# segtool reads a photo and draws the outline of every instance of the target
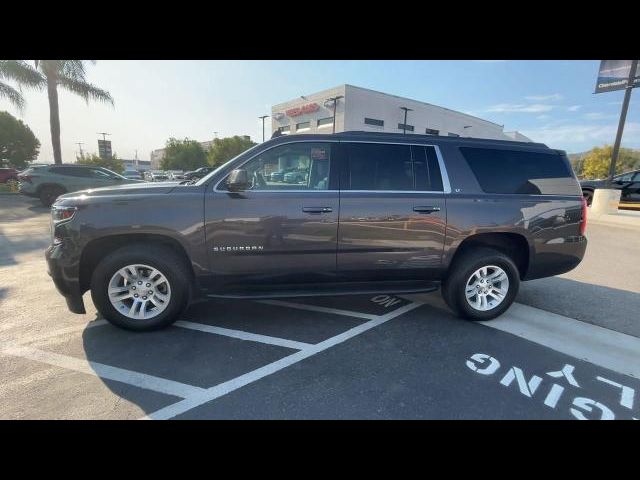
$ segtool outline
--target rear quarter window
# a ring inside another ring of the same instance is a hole
[[[483,191],[487,193],[510,194],[581,195],[578,183],[563,156],[553,151],[547,152],[538,152],[514,150],[465,147],[460,147],[461,152],[475,176]]]

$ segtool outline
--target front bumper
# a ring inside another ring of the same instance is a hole
[[[63,245],[51,245],[45,252],[45,257],[47,262],[48,272],[60,294],[64,296],[69,310],[73,313],[80,314],[86,313],[79,282],[79,269],[77,263],[68,261],[63,254]]]

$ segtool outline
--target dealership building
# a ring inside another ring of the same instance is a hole
[[[471,115],[423,102],[346,84],[326,90],[294,99],[272,107],[272,134],[279,130],[282,134],[310,133],[319,134],[334,132],[334,106],[335,108],[335,132],[352,131],[361,131],[384,132],[482,138],[504,140],[533,141],[516,131],[504,132],[504,126]]]

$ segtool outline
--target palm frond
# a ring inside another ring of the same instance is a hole
[[[86,82],[86,73],[84,63],[84,61],[80,60],[61,60],[58,66],[59,78],[67,78],[78,81],[82,82]]]
[[[114,104],[113,98],[111,96],[107,91],[99,88],[85,81],[80,81],[66,77],[60,77],[58,80],[58,84],[65,89],[82,97],[88,103],[89,99],[106,103]]]
[[[41,88],[47,83],[42,74],[22,60],[0,60],[0,78],[8,80],[12,80],[23,86],[38,88]]]
[[[21,111],[23,110],[25,102],[23,97],[19,91],[12,87],[0,81],[0,98],[5,98]]]

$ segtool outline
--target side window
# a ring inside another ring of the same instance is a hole
[[[302,142],[282,145],[266,151],[246,163],[241,167],[247,171],[251,185],[249,189],[253,191],[286,190],[328,190],[331,153],[331,144],[319,142]],[[223,188],[224,182],[219,187]]]
[[[443,191],[443,186],[441,172],[436,153],[435,148],[431,146],[421,147],[423,146],[412,146],[413,160],[413,164],[415,180],[415,190],[420,191]]]
[[[539,194],[562,195],[580,195],[580,190],[572,172],[565,162],[562,156],[554,152],[537,152],[533,151],[461,147],[460,150],[477,179],[483,191],[488,193],[509,194]]]
[[[414,190],[414,186],[412,166],[411,149],[409,145],[370,144],[365,143],[349,143],[348,148],[348,178],[345,190],[390,190],[409,191]]]
[[[98,169],[89,169],[88,174],[88,176],[93,177],[91,178],[106,179],[104,180],[113,178],[108,173]]]
[[[628,173],[619,176],[615,178],[616,181],[623,182],[631,182],[634,175],[633,173]]]
[[[48,169],[52,173],[59,175],[76,177],[80,177],[85,176],[82,174],[85,169],[77,167],[68,167],[56,167]]]

